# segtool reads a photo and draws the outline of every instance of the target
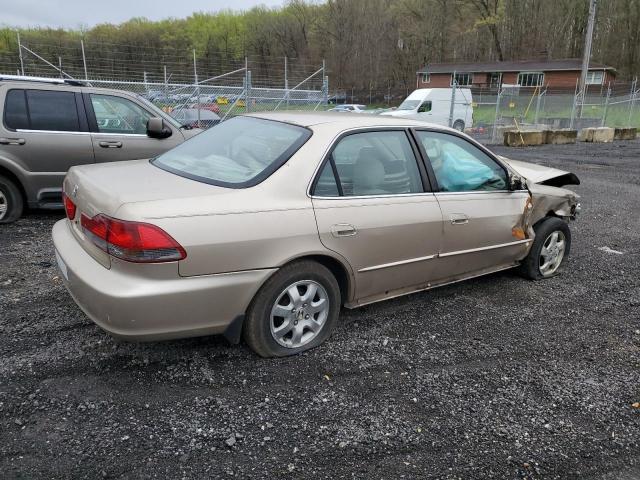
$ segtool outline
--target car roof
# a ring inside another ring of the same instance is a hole
[[[454,130],[446,127],[417,120],[413,120],[400,117],[386,116],[361,113],[317,112],[283,111],[281,112],[261,112],[248,114],[248,116],[298,125],[305,127],[312,127],[316,125],[327,124],[334,124],[337,129],[348,129],[362,127],[427,127],[442,130]]]

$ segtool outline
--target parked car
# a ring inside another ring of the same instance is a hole
[[[329,110],[329,111],[338,112],[363,113],[365,113],[366,105],[358,104],[340,104]]]
[[[172,117],[180,123],[183,127],[204,129],[209,128],[219,123],[222,119],[217,114],[210,110],[193,108],[184,108],[182,109],[178,109],[171,112]]]
[[[117,161],[152,157],[173,147],[199,132],[199,130],[183,131],[178,123],[147,100],[135,94],[118,90],[89,87],[78,81],[11,76],[1,76],[0,81],[0,115],[3,120],[0,125],[0,223],[13,222],[21,216],[24,206],[43,208],[62,208],[62,183],[68,169],[75,165]]]
[[[463,133],[447,128],[394,117],[297,112],[243,115],[224,122],[152,160],[122,162],[116,165],[90,165],[72,168],[63,183],[68,217],[53,227],[53,239],[61,276],[76,302],[96,324],[116,336],[136,341],[223,333],[233,343],[243,338],[261,356],[288,356],[319,345],[329,337],[342,307],[352,308],[517,266],[530,279],[548,278],[558,273],[571,248],[569,221],[578,211],[577,195],[561,186],[580,183],[575,174],[498,157]]]
[[[212,112],[218,115],[219,115],[221,111],[219,106],[215,103],[208,102],[204,102],[199,104],[195,103],[191,103],[187,105],[187,108],[194,109],[198,109],[198,108],[211,111]]]
[[[458,131],[462,131],[473,126],[473,114],[471,89],[465,88],[456,88],[454,97],[452,88],[432,88],[430,89],[418,89],[411,93],[401,104],[397,109],[382,113],[384,115],[413,119],[448,126],[451,117],[451,126]],[[454,99],[453,112],[451,106],[452,98]]]

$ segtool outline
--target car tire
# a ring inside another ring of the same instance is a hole
[[[463,132],[465,127],[465,123],[461,120],[456,120],[453,125],[453,128],[458,131]]]
[[[559,273],[560,267],[564,264],[570,253],[571,241],[571,233],[569,227],[565,221],[555,217],[547,217],[537,223],[534,227],[535,236],[534,241],[529,253],[521,264],[520,269],[521,274],[525,277],[534,280],[553,277]]]
[[[4,224],[14,222],[22,215],[24,202],[20,191],[13,181],[5,177],[0,175],[0,224]]]
[[[280,357],[294,355],[318,346],[329,337],[338,318],[341,304],[340,288],[334,275],[324,266],[316,262],[308,260],[301,260],[289,264],[281,268],[263,285],[254,298],[248,310],[243,329],[243,335],[246,343],[261,357]]]

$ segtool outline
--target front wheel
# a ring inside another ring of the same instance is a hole
[[[453,125],[453,128],[458,131],[463,132],[465,127],[465,123],[461,120],[456,120]]]
[[[535,237],[534,242],[528,255],[523,261],[520,268],[521,273],[526,277],[535,280],[552,277],[558,274],[561,266],[569,255],[571,243],[571,232],[566,222],[558,218],[552,217],[548,217],[534,225]]]
[[[315,262],[306,260],[292,263],[284,267],[271,277],[259,291],[248,310],[243,332],[245,341],[259,355],[265,357],[279,357],[293,355],[320,345],[329,337],[338,318],[341,301],[338,283],[332,273],[324,266]]]

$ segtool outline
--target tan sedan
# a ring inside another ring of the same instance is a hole
[[[53,236],[58,264],[72,297],[93,321],[113,335],[139,341],[223,333],[233,343],[243,338],[260,356],[292,355],[316,346],[328,338],[342,307],[351,308],[514,267],[533,279],[555,276],[569,252],[571,237],[567,223],[578,211],[577,195],[561,186],[580,183],[572,173],[500,158],[465,135],[450,129],[391,117],[322,113],[269,113],[232,118],[154,159],[72,167],[64,182],[67,218],[54,225]]]

